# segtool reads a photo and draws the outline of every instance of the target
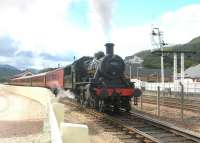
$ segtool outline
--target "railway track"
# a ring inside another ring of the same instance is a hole
[[[168,107],[180,109],[181,107],[181,99],[172,97],[160,97],[160,105]],[[183,109],[186,110],[199,113],[200,111],[200,102],[199,100],[185,99],[183,105],[184,103]],[[143,95],[142,102],[145,103],[152,104],[156,105],[157,103],[157,98],[158,97],[154,96]]]
[[[88,115],[92,117],[90,118],[95,118],[96,123],[102,125],[104,129],[104,131],[113,132],[117,132],[119,137],[122,142],[129,143],[135,143],[133,142],[142,143],[195,143],[200,143],[200,135],[194,133],[190,131],[183,130],[175,127],[172,125],[158,121],[154,119],[141,115],[132,112],[128,113],[123,111],[121,111],[118,113],[111,113],[103,114],[105,113],[100,113],[93,109],[83,108],[73,100],[65,99],[67,100],[62,100],[61,102],[65,104],[69,104],[78,108],[80,108]]]

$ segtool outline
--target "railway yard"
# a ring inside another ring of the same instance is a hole
[[[0,143],[200,143],[200,33],[200,0],[159,1],[103,0],[41,0],[32,0],[28,1],[22,0],[0,0],[0,7],[0,134]]]
[[[95,111],[91,109],[85,109],[76,103],[71,99],[65,98],[61,98],[61,102],[65,104],[65,121],[69,122],[85,124],[89,125],[90,133],[90,141],[93,142],[167,142],[165,143],[171,142],[175,143],[176,142],[183,142],[187,143],[200,142],[200,138],[199,134],[200,130],[199,117],[198,115],[196,118],[195,126],[193,121],[191,122],[176,122],[176,127],[174,123],[173,125],[173,120],[168,120],[168,122],[162,118],[158,119],[147,112],[145,108],[149,106],[144,104],[144,112],[137,110],[137,107],[129,113],[124,112],[114,113],[107,113],[103,114]],[[183,128],[186,124],[191,127],[189,130]],[[167,109],[170,110],[165,114],[169,116],[174,114],[168,114],[171,109]],[[192,133],[190,130],[197,131]]]
[[[197,110],[192,110],[192,106],[184,111],[184,121],[182,121],[178,115],[179,114],[178,103],[176,106],[172,106],[175,102],[174,98],[165,97],[160,99],[165,101],[163,104],[161,101],[161,114],[159,118],[155,114],[156,110],[155,99],[144,95],[142,99],[143,100],[142,111],[140,108],[140,99],[137,106],[135,104],[130,112],[125,112],[122,110],[116,113],[110,112],[101,113],[91,108],[83,108],[73,99],[74,95],[70,92],[64,91],[58,94],[59,101],[64,104],[64,118],[65,122],[71,123],[86,124],[89,129],[89,141],[92,143],[120,143],[124,142],[142,143],[142,142],[149,143],[157,142],[176,143],[184,142],[185,143],[195,143],[200,142],[200,116]],[[37,139],[42,137],[45,111],[43,106],[39,103],[35,101],[17,94],[10,90],[1,88],[0,94],[1,92],[0,100],[1,104],[0,108],[1,110],[0,114],[1,118],[0,125],[0,142],[38,142]],[[193,103],[193,100],[187,100],[187,104]],[[196,105],[195,108],[198,107],[198,100],[194,100]],[[30,107],[35,112],[30,112]]]

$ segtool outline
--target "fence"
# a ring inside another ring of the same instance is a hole
[[[157,87],[160,86],[160,90],[162,91],[175,92],[179,92],[181,91],[180,82],[176,82],[174,83],[170,82],[164,83],[162,86],[162,83],[154,83],[144,82],[140,81],[142,82],[136,82],[135,85],[137,88],[142,88],[142,86],[145,90],[150,91],[157,91]],[[200,82],[184,82],[183,84],[182,82],[184,89],[183,93],[188,93],[185,95],[193,95],[198,94],[196,95],[200,94]]]

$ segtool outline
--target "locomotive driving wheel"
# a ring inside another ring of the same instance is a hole
[[[100,112],[104,112],[105,110],[105,101],[102,99],[100,99],[99,102],[99,110]]]

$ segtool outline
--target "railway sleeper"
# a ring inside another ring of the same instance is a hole
[[[147,135],[148,134],[152,135],[165,133],[165,131],[157,129],[158,130],[146,131]]]
[[[128,143],[143,143],[143,142],[137,139],[132,139],[134,138],[130,139],[124,139],[123,142]]]
[[[139,134],[135,134],[137,135],[135,137],[139,139],[144,139],[145,137]]]
[[[135,128],[145,128],[149,127],[149,125],[139,124],[129,124]]]
[[[122,134],[121,135],[117,135],[117,137],[121,140],[127,139],[131,139],[134,138],[130,135]]]
[[[187,140],[186,138],[182,137],[172,137],[168,138],[162,140],[165,142],[171,142],[169,143],[174,142],[181,143]]]
[[[148,139],[144,139],[144,143],[154,143],[154,142]]]
[[[153,135],[157,138],[163,138],[174,137],[176,135],[169,133],[161,133],[163,134],[159,134]],[[149,134],[151,134],[150,132]]]
[[[145,139],[147,139],[143,136],[139,134],[135,134],[137,135],[135,137],[141,141],[144,142]]]
[[[118,129],[111,128],[113,129],[104,129],[104,132],[114,133],[112,134],[116,133],[118,133],[122,132]]]
[[[114,127],[115,126],[109,125],[105,125],[104,129],[113,129]]]
[[[150,126],[148,126],[144,127],[146,126],[138,128],[137,129],[143,132],[147,132],[150,131],[150,132],[155,130],[159,130],[157,128]]]
[[[197,142],[187,139],[189,140],[184,141],[184,143],[195,143]],[[170,142],[173,143],[177,143],[175,142]]]

